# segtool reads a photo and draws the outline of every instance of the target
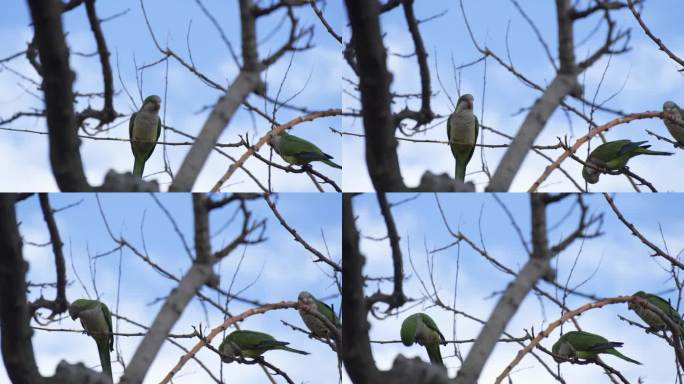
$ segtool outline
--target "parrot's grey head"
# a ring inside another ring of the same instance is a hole
[[[585,165],[583,168],[582,173],[583,178],[589,183],[592,184],[596,184],[599,180],[600,174],[599,170],[594,168],[589,165]]]
[[[87,300],[82,299],[78,299],[70,304],[68,309],[70,317],[73,319],[71,320],[76,320],[80,315],[83,310],[87,307]]]
[[[155,95],[151,95],[151,96],[146,97],[143,103],[142,109],[152,112],[158,112],[160,109],[161,102],[161,98],[159,96]]]
[[[232,342],[228,340],[224,340],[220,346],[219,349],[221,353],[221,360],[225,363],[230,363],[235,361],[236,357],[239,353],[239,348]]]
[[[474,103],[474,97],[470,94],[464,94],[458,99],[456,107],[456,112],[461,112],[465,110],[470,110],[472,111]]]
[[[73,305],[70,305],[68,310],[69,312],[69,314],[72,319],[72,320],[76,320],[78,317],[81,311],[81,309]]]
[[[644,298],[642,299],[647,299],[646,293],[643,291],[639,291],[635,293],[631,296],[637,297]],[[628,304],[628,308],[631,309],[637,308],[636,307],[636,305],[634,303],[630,301]]]
[[[311,309],[315,309],[315,301],[313,297],[310,293],[306,291],[303,291],[299,293],[298,297],[298,301],[299,303],[308,307]]]
[[[671,101],[666,101],[663,105],[663,112],[666,118],[668,118],[671,120],[679,121],[681,118],[677,104]]]
[[[554,356],[553,357],[556,362],[560,363],[566,361],[561,358],[566,356],[561,352],[561,344],[563,343],[560,338],[552,347],[552,352]]]

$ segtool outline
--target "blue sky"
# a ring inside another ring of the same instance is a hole
[[[665,100],[683,101],[682,74],[677,71],[678,67],[646,37],[629,10],[621,10],[614,15],[618,28],[632,28],[631,52],[611,57],[610,66],[597,97],[600,102],[621,89],[623,90],[606,105],[629,113],[661,109]],[[475,37],[481,46],[485,45],[506,61],[506,32],[509,21],[508,42],[513,63],[518,70],[542,86],[551,82],[555,72],[530,27],[509,0],[483,0],[475,2],[464,1],[464,6]],[[453,109],[438,81],[436,67],[447,92],[455,102],[457,94],[451,60],[457,65],[468,63],[480,57],[469,38],[458,2],[422,1],[415,3],[416,17],[422,20],[447,10],[445,15],[420,25],[432,77],[432,110],[438,114],[447,116]],[[475,98],[475,112],[481,123],[513,136],[526,115],[516,113],[522,108],[530,107],[541,93],[522,84],[509,72],[490,58],[487,62],[487,83],[482,116],[484,62],[465,69],[461,73],[461,93],[472,93]],[[389,53],[388,65],[393,75],[392,91],[401,94],[420,92],[420,81],[415,57],[401,58],[393,54],[411,54],[414,50],[412,41],[406,29],[403,13],[400,7],[382,17],[382,28]],[[405,184],[416,186],[425,170],[453,175],[454,160],[446,145],[400,142],[398,152]],[[646,1],[643,17],[653,31],[676,53],[682,56],[684,44],[680,26],[682,15],[681,3],[675,0]],[[681,178],[671,178],[669,174],[678,171],[683,152],[676,149],[673,157],[635,158],[630,163],[631,169],[648,179],[661,191],[681,191],[684,186]],[[345,191],[370,191],[372,187],[365,164],[363,139],[346,135],[344,142],[344,168],[360,170],[344,177]],[[518,1],[536,24],[555,55],[557,51],[556,13],[553,2],[533,1]],[[612,129],[607,135],[608,140],[628,138],[634,141],[648,140],[657,149],[672,151],[672,146],[647,135],[645,129],[670,137],[660,120],[644,120]],[[574,117],[571,132],[564,113],[557,111],[536,142],[542,145],[557,144],[557,137],[567,136],[571,143],[587,131],[587,126]],[[535,154],[529,154],[510,191],[526,191],[550,162]],[[585,73],[580,80],[585,84],[585,94],[592,99],[608,62],[607,56]],[[602,177],[599,184],[592,186],[591,191],[631,191],[632,187],[623,176]],[[469,166],[467,180],[474,181],[478,190],[483,190],[487,183],[487,176],[481,172],[481,156],[478,148]],[[571,191],[575,188],[561,173],[555,172],[542,186],[541,191]],[[577,58],[583,59],[604,41],[605,36],[603,28],[596,36],[575,49]],[[446,122],[439,120],[432,123],[436,126],[425,134],[416,134],[415,139],[446,140]],[[594,16],[575,25],[575,39],[578,44],[598,23],[600,15]],[[505,150],[487,148],[484,155],[492,173]],[[345,118],[343,124],[344,129],[359,133],[363,128],[359,119]],[[563,167],[580,180],[581,167],[570,159]],[[485,131],[485,143],[492,144],[508,143]],[[358,102],[350,96],[343,95],[344,107],[358,106]],[[600,125],[615,117],[597,112],[596,120]],[[398,111],[406,104],[398,99],[393,108]],[[544,151],[554,159],[561,154],[557,151]],[[409,100],[408,105],[416,109],[420,100]],[[355,78],[350,69],[345,66],[345,76]],[[586,146],[582,146],[580,157],[586,157]],[[346,91],[354,91],[349,85],[345,85]],[[573,102],[580,110],[581,104]]]
[[[300,290],[307,290],[322,298],[339,310],[340,302],[337,288],[329,276],[332,270],[321,263],[312,263],[312,256],[281,227],[263,200],[248,203],[254,218],[267,218],[266,242],[246,249],[244,259],[231,291],[236,292],[252,284],[241,296],[267,303],[296,299]],[[149,257],[165,269],[179,277],[190,267],[190,261],[170,222],[149,195],[101,194],[100,199],[110,225],[115,235],[124,237],[140,250],[145,246]],[[160,275],[129,250],[96,259],[97,288],[101,298],[113,312],[117,312],[117,285],[119,262],[122,267],[118,312],[145,325],[151,324],[163,301],[175,284]],[[81,204],[56,215],[67,259],[67,278],[72,283],[66,291],[69,301],[88,296],[75,277],[72,264],[92,297],[94,293],[87,258],[115,248],[99,214],[95,195],[61,194],[49,196],[54,209],[82,200]],[[337,357],[329,347],[283,325],[281,319],[303,328],[303,324],[296,310],[278,310],[251,317],[240,324],[243,329],[261,330],[290,343],[293,347],[310,352],[308,357],[278,351],[265,354],[266,359],[285,371],[298,383],[315,383],[322,376],[337,377]],[[331,259],[339,261],[341,257],[340,241],[340,196],[331,194],[285,194],[279,196],[279,210],[288,223],[315,248],[326,254],[325,239]],[[34,351],[42,374],[51,375],[59,361],[64,359],[71,363],[81,362],[95,369],[100,369],[93,339],[78,333],[36,331],[33,338]],[[18,204],[18,217],[25,242],[45,243],[48,239],[37,196]],[[54,263],[50,247],[24,245],[24,255],[30,266],[27,280],[33,282],[51,282],[55,280]],[[176,220],[181,231],[193,250],[192,200],[188,194],[164,194],[157,197]],[[190,304],[173,329],[173,333],[190,333],[193,325],[210,329],[222,323],[223,317],[209,306],[208,316],[196,298]],[[145,382],[159,382],[185,352],[166,342],[152,365]],[[225,383],[257,383],[266,380],[259,366],[231,364],[222,366]],[[228,289],[243,251],[242,247],[221,262],[215,269],[221,278],[221,288]],[[175,378],[174,382],[183,383],[209,382],[208,375],[195,363],[189,362]],[[118,340],[123,360],[128,362],[141,338],[121,336]],[[211,214],[210,227],[215,234],[230,218],[234,209],[228,208]],[[213,237],[214,251],[231,240],[237,229],[235,223]],[[202,351],[197,355],[218,377],[221,364],[213,352]],[[50,327],[80,330],[80,324],[67,317]],[[253,306],[233,301],[228,309],[237,314]],[[142,331],[121,321],[120,332],[138,332]],[[113,364],[114,378],[124,373],[121,364]],[[178,338],[180,343],[189,348],[197,342]],[[218,299],[215,292],[204,287],[203,292],[213,299]],[[8,380],[0,362],[0,383]],[[30,295],[31,300],[40,296],[39,289],[33,289]],[[43,291],[47,298],[54,297],[54,290]],[[311,212],[326,212],[312,218]],[[212,342],[216,347],[221,342],[219,337]]]
[[[558,281],[565,282],[577,256],[577,265],[568,286],[575,286],[593,275],[579,290],[605,297],[631,294],[639,290],[659,293],[666,298],[676,300],[666,263],[651,257],[651,252],[619,222],[602,195],[586,195],[586,201],[592,212],[605,214],[602,237],[575,243],[556,258]],[[522,268],[528,257],[505,213],[490,194],[440,194],[439,198],[451,227],[460,230],[482,248],[482,241],[488,252],[500,262],[516,271]],[[643,362],[641,367],[608,357],[604,360],[624,373],[631,383],[640,377],[651,383],[669,382],[676,373],[671,347],[618,319],[618,314],[636,321],[640,320],[624,305],[613,305],[586,313],[578,319],[584,330],[601,334],[611,340],[624,342],[623,353]],[[415,200],[392,208],[401,240],[406,280],[404,291],[409,298],[421,299],[422,291],[416,273],[427,280],[426,249],[433,250],[450,244],[453,240],[444,226],[433,194],[423,194]],[[623,214],[639,228],[644,235],[660,247],[665,248],[659,232],[660,224],[669,253],[677,256],[684,247],[684,241],[679,235],[684,229],[682,204],[684,197],[674,194],[639,196],[632,194],[618,194],[614,199]],[[460,249],[460,265],[456,308],[485,321],[512,277],[497,269],[464,243]],[[536,295],[528,295],[523,304],[508,326],[507,331],[515,336],[524,336],[524,329],[538,332],[560,316],[559,308],[545,299],[542,307]],[[371,317],[371,340],[399,340],[399,328],[404,318],[415,311],[424,311],[433,317],[447,338],[453,340],[452,330],[453,318],[448,312],[422,304],[418,304],[400,315],[381,321]],[[434,280],[442,300],[452,305],[458,255],[458,247],[434,254]],[[358,227],[363,236],[382,237],[387,233],[374,196],[364,195],[353,199]],[[392,275],[391,253],[388,242],[363,239],[360,247],[367,259],[364,274],[375,277]],[[405,347],[399,343],[372,345],[376,362],[381,369],[389,369],[398,353],[427,360],[425,350],[419,346]],[[556,226],[570,209],[572,198],[548,210],[547,220],[550,227],[556,227],[550,232],[549,241],[554,244],[576,227],[578,215],[574,213],[563,223]],[[484,369],[480,382],[489,383],[503,370],[521,348],[518,344],[502,343],[497,346]],[[530,230],[529,197],[525,194],[498,195],[510,210],[528,239]],[[517,367],[512,377],[514,382],[555,383],[534,358],[527,356]],[[563,364],[561,370],[567,382],[607,382],[599,367]],[[477,338],[481,325],[460,316],[457,320],[457,339]],[[451,345],[441,349],[450,374],[454,375],[460,364]],[[368,295],[376,290],[391,291],[389,283],[373,284],[367,286]],[[571,296],[567,302],[571,309],[586,303],[586,299]],[[559,334],[557,329],[542,345],[549,349]],[[557,293],[551,285],[541,282],[540,287],[553,295]],[[390,202],[396,202],[409,196],[394,194],[389,197]],[[467,354],[470,344],[461,346],[463,355]],[[409,254],[416,268],[411,269]]]
[[[219,34],[194,1],[177,2],[171,7],[164,0],[146,0],[144,4],[153,29],[162,46],[167,40],[169,46],[189,62],[188,41],[191,48],[193,61],[202,72],[223,86],[230,84],[238,70]],[[302,26],[313,25],[315,30],[313,39],[314,49],[296,53],[292,59],[292,67],[283,86],[280,101],[305,88],[291,103],[313,110],[339,108],[341,87],[339,44],[325,31],[310,7],[302,7],[295,12]],[[138,0],[97,3],[98,16],[104,18],[128,10],[126,14],[103,24],[114,70],[115,104],[117,111],[127,114],[137,110],[123,91],[117,71],[117,54],[121,78],[140,106],[136,84],[134,56],[138,66],[151,63],[161,58],[150,36]],[[49,168],[47,136],[24,133],[0,131],[0,160],[13,166],[0,169],[1,179],[13,181],[0,188],[6,191],[33,191],[56,190],[56,185]],[[221,93],[205,85],[177,63],[169,64],[168,93],[161,108],[166,107],[166,124],[189,134],[196,135],[210,112],[202,108],[215,104]],[[133,169],[129,143],[83,140],[81,150],[90,184],[100,184],[107,170],[112,169],[122,172]],[[12,2],[0,17],[0,38],[5,42],[0,49],[0,59],[25,49],[32,34],[26,2]],[[15,112],[41,106],[41,102],[20,86],[27,84],[9,70],[3,68],[0,72],[0,117],[7,118]],[[330,132],[329,127],[339,127],[340,118],[330,117],[299,125],[290,132],[314,142],[324,151],[341,160],[341,139]],[[63,17],[68,43],[73,52],[90,53],[95,51],[95,43],[82,6]],[[71,67],[78,73],[75,89],[81,92],[100,92],[102,87],[99,58],[71,55]],[[244,110],[239,110],[221,137],[220,142],[237,142],[239,135],[249,134],[250,140],[260,137],[271,127],[264,119],[254,118]],[[239,28],[237,2],[226,6],[218,0],[204,0],[204,4],[219,22],[236,50],[240,53]],[[287,35],[282,31],[273,33],[283,16],[282,11],[260,21],[257,26],[260,56],[264,57],[281,45]],[[226,158],[217,154],[212,154],[196,185],[197,190],[208,191],[230,165]],[[315,191],[314,186],[306,175],[273,172],[274,190]],[[157,65],[145,71],[143,77],[143,95],[158,94],[164,96],[165,65]],[[286,56],[263,76],[269,81],[268,95],[275,97],[291,57]],[[228,183],[225,190],[255,190],[257,186],[240,170]],[[7,64],[10,69],[35,80],[39,77],[22,56]],[[338,29],[342,23],[341,2],[329,1],[325,12],[330,23]],[[172,169],[177,170],[189,146],[167,146]],[[103,137],[128,138],[128,123],[127,117],[116,120],[114,128]],[[163,170],[162,150],[158,147],[146,166],[145,175]],[[29,118],[7,126],[18,129],[45,130],[44,121]],[[267,167],[257,160],[251,158],[246,165],[261,181],[266,179]],[[317,164],[316,168],[341,184],[341,171]],[[276,115],[278,122],[286,122],[301,113],[282,109]],[[155,175],[163,190],[168,182],[168,176]],[[252,95],[249,101],[263,109],[264,101]],[[237,158],[244,152],[244,148],[232,149],[227,152]],[[167,141],[187,141],[176,134],[169,134]],[[101,106],[101,100],[92,100],[94,108]],[[28,91],[39,93],[29,83]],[[32,178],[20,177],[28,173],[33,174]],[[268,148],[260,152],[268,156]]]

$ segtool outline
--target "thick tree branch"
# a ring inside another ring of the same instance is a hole
[[[11,194],[1,194],[0,199],[0,256],[0,310],[0,328],[1,334],[0,343],[4,363],[10,380],[14,383],[41,383],[42,379],[37,366],[31,341],[33,332],[29,326],[30,320],[30,309],[26,296],[27,289],[25,279],[28,265],[23,258],[21,237],[18,231],[15,207],[15,196]]]
[[[378,1],[356,0],[345,0],[352,31],[352,39],[359,78],[359,86],[363,111],[363,122],[366,132],[366,160],[370,176],[376,192],[389,191],[400,191],[405,189],[400,171],[398,158],[396,150],[398,145],[394,133],[394,129],[390,107],[391,99],[389,91],[391,76],[387,70],[386,63],[387,59],[382,37],[379,19],[380,6]]]
[[[74,97],[72,89],[74,74],[69,66],[69,55],[64,36],[61,19],[62,11],[62,2],[58,0],[28,0],[34,26],[43,79],[43,87],[46,105],[50,147],[50,158],[52,169],[59,187],[63,191],[86,191],[91,189],[86,179],[79,150],[80,142],[77,136],[78,126],[74,111],[73,101]]]

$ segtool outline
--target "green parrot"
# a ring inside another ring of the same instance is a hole
[[[158,114],[161,102],[161,98],[156,95],[146,97],[141,108],[138,112],[133,113],[129,121],[129,133],[132,151],[135,159],[134,164],[133,174],[142,178],[145,163],[149,158],[153,152],[161,132],[161,120]]]
[[[479,123],[477,118],[473,113],[473,107],[474,99],[472,95],[468,94],[464,94],[457,101],[456,109],[449,117],[447,121],[447,136],[450,143],[452,153],[455,159],[455,177],[463,181],[466,173],[466,167],[473,155],[479,132]]]
[[[430,360],[432,364],[444,365],[441,355],[439,347],[440,342],[446,345],[446,339],[430,316],[424,313],[416,313],[406,318],[403,322],[401,328],[401,337],[402,343],[406,346],[410,346],[415,342],[425,347],[427,351]]]
[[[641,364],[640,362],[627,357],[616,350],[615,347],[620,347],[624,344],[621,342],[610,342],[602,336],[582,331],[570,331],[561,336],[557,342],[553,345],[552,350],[555,359],[558,363],[565,361],[556,356],[566,359],[570,359],[574,358],[591,360],[595,358],[600,354],[610,354],[632,363]]]
[[[299,304],[306,307],[311,311],[317,312],[321,314],[337,327],[341,329],[341,324],[339,319],[336,315],[332,306],[318,300],[306,291],[301,291],[298,297]],[[307,328],[317,337],[327,339],[334,338],[335,336],[323,321],[305,310],[300,308],[299,313]]]
[[[237,356],[249,358],[257,358],[267,351],[272,350],[283,350],[300,354],[308,355],[308,352],[303,351],[287,347],[287,342],[278,341],[270,335],[265,333],[247,330],[236,330],[225,337],[218,349],[222,354],[221,360],[226,363],[230,363],[234,361]]]
[[[73,321],[79,318],[85,332],[95,339],[98,349],[101,364],[103,371],[112,379],[112,374],[110,356],[110,351],[114,351],[113,344],[112,325],[111,312],[105,304],[97,300],[83,299],[78,299],[69,305],[69,314]]]
[[[608,170],[612,171],[624,168],[629,160],[635,156],[644,154],[649,155],[663,155],[668,156],[674,154],[670,152],[662,152],[649,150],[650,145],[641,145],[648,141],[633,142],[629,140],[618,140],[605,143],[600,145],[593,150],[588,157],[582,171],[582,176],[588,183],[593,184],[598,182],[601,170]]]
[[[314,144],[297,136],[291,135],[284,130],[278,135],[273,136],[270,142],[276,152],[288,163],[296,165],[306,165],[313,161],[320,161],[327,165],[335,168],[342,169],[342,167],[331,160],[333,157],[323,152]]]
[[[674,323],[679,325],[680,336],[684,337],[684,322],[679,314],[669,303],[669,302],[659,296],[642,291],[638,291],[632,296],[641,297],[654,305],[671,318]],[[665,330],[669,328],[664,320],[654,311],[639,305],[629,302],[628,308],[632,310],[654,330]]]
[[[671,101],[666,101],[663,106],[663,111],[664,115],[674,121],[674,123],[667,119],[663,119],[665,125],[669,132],[672,136],[680,145],[684,145],[684,112],[679,108],[677,104]]]

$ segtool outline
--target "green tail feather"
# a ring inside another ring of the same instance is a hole
[[[641,365],[641,363],[622,354],[616,350],[614,349],[605,352],[611,354],[629,362],[636,364]]]
[[[466,162],[464,161],[459,161],[457,158],[456,163],[455,172],[455,176],[456,178],[462,180],[460,181],[464,181],[466,172]]]
[[[646,149],[640,149],[639,148],[638,153],[643,154],[652,155],[669,156],[674,154],[672,152],[654,151]]]
[[[295,349],[285,346],[280,346],[277,348],[283,350],[300,354],[307,355],[310,353],[305,351]]]
[[[100,341],[96,340],[97,345],[102,369],[104,373],[106,373],[113,382],[112,373],[110,355],[107,340],[102,340]]]
[[[434,343],[436,344],[430,344],[425,346],[426,349],[430,360],[432,364],[435,364],[444,366],[444,364],[442,360],[441,354],[438,343]]]
[[[133,173],[136,177],[142,178],[143,173],[144,169],[145,161],[141,159],[136,156],[135,159]]]
[[[323,159],[322,162],[334,168],[341,169],[342,169],[342,167],[334,162],[330,160],[326,159]]]

